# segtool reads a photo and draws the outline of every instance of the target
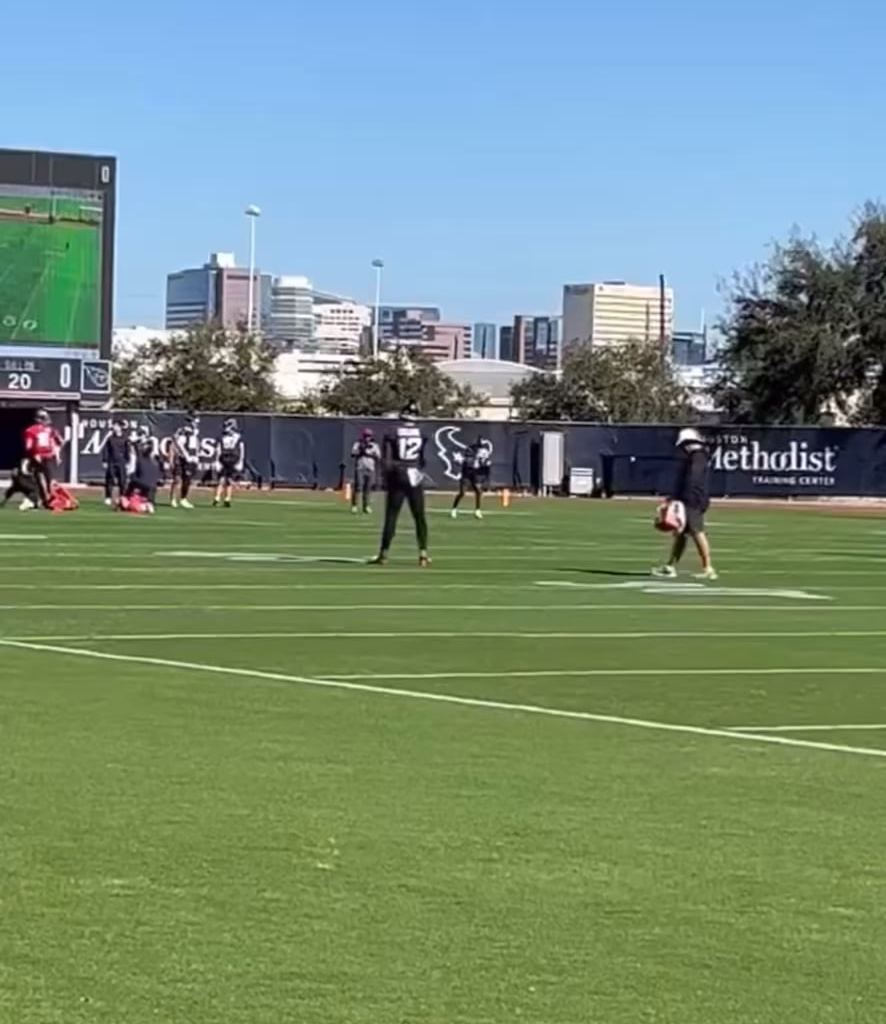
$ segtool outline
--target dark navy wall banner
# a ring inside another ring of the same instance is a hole
[[[543,430],[560,430],[565,436],[566,474],[573,467],[592,467],[609,492],[619,495],[656,495],[670,492],[676,470],[676,426],[629,426],[440,420],[421,423],[427,438],[427,477],[429,486],[440,489],[456,489],[466,448],[480,435],[492,443],[492,486],[537,490],[540,479],[540,441]],[[728,427],[717,426],[704,433],[711,455],[711,491],[714,496],[760,497],[886,496],[886,431],[880,429]],[[391,419],[327,418],[247,414],[236,416],[246,440],[248,473],[257,483],[326,488],[339,486],[351,473],[351,446],[367,425],[379,439],[392,423]],[[103,475],[99,453],[114,414],[102,413],[81,418],[79,437],[80,475],[84,481],[99,481]],[[118,414],[132,428],[147,424],[166,455],[170,450],[173,434],[186,418],[182,412],[129,411]],[[201,454],[205,471],[211,468],[213,443],[227,414],[201,415]]]

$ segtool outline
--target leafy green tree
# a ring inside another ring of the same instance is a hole
[[[114,368],[114,400],[117,407],[161,407],[244,412],[273,411],[281,407],[281,399],[275,387],[273,376],[277,352],[271,344],[243,329],[229,330],[217,325],[204,325],[188,329],[167,339],[155,338],[136,353],[116,360]]]
[[[720,353],[722,372],[713,389],[715,401],[730,423],[815,424],[827,421],[834,413],[847,414],[851,395],[859,384],[861,365],[857,344],[856,279],[851,250],[839,242],[827,250],[813,240],[795,236],[786,245],[777,247],[768,261],[732,283],[727,313],[720,327],[725,341]]]
[[[685,419],[689,411],[688,395],[676,376],[670,361],[657,342],[631,339],[618,346],[573,345],[565,355],[561,374],[536,374],[516,384],[511,391],[512,400],[521,418],[528,419],[638,423],[667,423]]]
[[[458,415],[483,402],[482,397],[467,386],[461,386],[440,370],[426,354],[411,349],[401,348],[377,358],[356,362],[346,367],[332,380],[305,399],[311,406],[336,415],[365,416],[382,416],[397,410],[410,400],[416,402],[423,415],[444,417]]]

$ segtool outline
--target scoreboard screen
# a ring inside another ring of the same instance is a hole
[[[36,357],[0,356],[0,399],[34,404],[54,400],[69,402],[82,400],[95,401],[106,401],[111,395],[111,369],[107,360],[56,355]]]
[[[109,356],[111,343],[116,169],[115,158],[0,149],[0,350],[23,347],[65,349]]]

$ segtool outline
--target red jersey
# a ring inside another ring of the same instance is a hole
[[[61,446],[61,438],[51,425],[43,424],[34,424],[27,428],[24,434],[24,443],[26,455],[31,458],[45,459],[57,456]]]

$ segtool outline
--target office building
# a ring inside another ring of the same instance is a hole
[[[580,343],[603,345],[619,344],[631,339],[656,341],[662,338],[668,339],[673,335],[674,298],[672,289],[668,287],[633,285],[622,282],[604,282],[565,285],[563,291],[562,339],[565,346]]]
[[[559,363],[559,351],[561,332],[561,322],[559,317],[517,315],[514,319],[510,333],[509,359],[514,362],[529,365],[540,369],[555,370]]]
[[[208,262],[201,267],[184,269],[167,275],[165,325],[168,330],[182,330],[195,325],[213,322],[232,329],[248,322],[249,269],[237,267],[233,253],[212,253]],[[256,327],[265,327],[269,311],[270,277],[255,270],[254,275],[254,314]]]
[[[478,322],[473,325],[472,334],[472,343],[470,357],[479,359],[494,360],[499,358],[499,347],[498,326],[492,323]]]
[[[268,333],[271,340],[284,347],[309,349],[314,346],[315,327],[313,290],[310,280],[303,276],[280,276],[272,278],[270,294],[270,319]]]
[[[371,308],[348,299],[313,292],[314,344],[318,351],[334,353],[355,354],[359,352],[367,340],[371,326],[372,314]]]
[[[512,325],[502,325],[499,330],[498,358],[503,361],[512,362],[517,362],[514,358],[514,331]]]
[[[388,343],[412,342],[419,341],[427,336],[428,326],[441,322],[441,313],[438,307],[401,306],[381,305],[379,309],[379,334],[381,347],[391,347]]]
[[[708,349],[706,332],[675,332],[671,340],[671,356],[675,365],[688,367],[695,366],[702,366],[708,362]]]

